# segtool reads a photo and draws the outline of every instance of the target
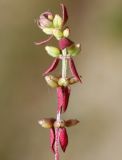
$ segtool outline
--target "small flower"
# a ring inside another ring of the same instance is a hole
[[[46,12],[42,13],[37,21],[37,23],[38,27],[42,29],[47,28],[51,28],[53,26],[53,22],[52,19],[53,21],[53,16],[51,12]]]
[[[38,123],[44,128],[52,128],[55,121],[55,118],[45,118],[38,121]]]
[[[57,88],[58,86],[58,78],[51,75],[47,76],[45,76],[45,79],[48,85],[53,88]]]

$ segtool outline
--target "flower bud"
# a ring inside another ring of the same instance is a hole
[[[53,28],[43,28],[42,31],[48,35],[52,35],[53,33]]]
[[[58,86],[58,79],[55,77],[51,75],[47,76],[45,76],[45,79],[48,85],[53,88],[57,88]]]
[[[68,48],[68,54],[72,56],[75,56],[79,54],[81,50],[81,45],[80,44],[74,45],[74,44]]]
[[[58,57],[60,54],[60,50],[58,48],[50,46],[46,46],[45,49],[50,56],[54,57]]]
[[[57,40],[59,40],[63,37],[63,33],[60,31],[62,30],[56,29],[53,30],[53,35],[55,36]]]
[[[53,21],[52,23],[53,17],[53,16],[51,12],[45,12],[43,13],[42,13],[37,21],[38,27],[42,29],[45,28],[52,27],[53,25]]]
[[[62,50],[68,47],[69,47],[74,44],[70,39],[66,38],[63,38],[59,40],[59,48]]]
[[[55,121],[54,123],[54,127],[57,128],[61,128],[65,127],[65,121],[63,120],[59,120],[61,121]]]
[[[38,123],[44,128],[52,128],[55,120],[54,118],[45,118],[38,121]]]
[[[61,77],[58,81],[59,86],[64,86],[65,87],[69,85],[68,79],[62,78]]]
[[[53,24],[55,28],[62,28],[63,23],[63,19],[58,15],[56,14],[53,20]]]
[[[63,36],[66,37],[68,37],[70,32],[69,28],[66,28],[63,32]]]
[[[77,124],[78,123],[80,122],[76,119],[71,119],[66,121],[65,122],[65,126],[67,127],[71,127]]]
[[[76,83],[80,81],[77,79],[75,78],[77,77],[72,77],[70,78],[69,79],[69,84],[71,85]]]

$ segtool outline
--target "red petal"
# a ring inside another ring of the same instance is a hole
[[[64,96],[63,104],[62,108],[63,106],[63,111],[65,112],[67,108],[69,100],[70,92],[70,88],[66,87],[64,87],[63,92],[63,98]]]
[[[62,87],[58,87],[57,89],[57,93],[58,105],[58,112],[61,112],[62,111],[63,101],[64,103],[63,91]]]
[[[63,38],[59,40],[59,48],[62,50],[72,45],[74,43],[72,41],[67,38]]]
[[[68,144],[68,137],[67,132],[65,128],[60,128],[59,131],[59,138],[61,147],[63,151],[64,153]]]
[[[53,35],[52,34],[49,38],[43,41],[38,42],[34,42],[36,46],[37,45],[41,45],[44,44],[48,42],[52,39]]]
[[[55,58],[53,62],[49,68],[43,73],[44,76],[56,69],[56,68],[59,63],[60,59],[59,58]]]
[[[64,4],[60,4],[61,6],[62,12],[63,24],[64,25],[65,25],[68,19],[68,15],[66,7],[65,8]]]
[[[50,147],[53,152],[54,154],[55,152],[55,133],[54,128],[51,128],[50,131]]]
[[[75,66],[74,62],[72,58],[69,58],[69,64],[70,70],[73,76],[77,78],[76,79],[80,81],[82,83],[79,75]]]

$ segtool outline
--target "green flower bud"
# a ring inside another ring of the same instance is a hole
[[[58,86],[58,79],[55,79],[57,78],[51,75],[47,76],[46,75],[45,79],[48,85],[53,88],[57,88]]]
[[[62,78],[60,78],[58,82],[59,86],[64,86],[65,87],[69,85],[68,79]]]
[[[53,28],[43,28],[43,30],[42,28],[43,32],[47,34],[48,35],[52,35],[53,33]]]
[[[69,28],[66,28],[63,32],[63,36],[66,37],[68,37],[70,32]]]
[[[53,24],[55,28],[62,28],[63,23],[63,19],[58,15],[56,14],[53,20]]]
[[[79,54],[81,50],[81,45],[79,44],[75,45],[72,45],[72,46],[68,48],[68,54],[72,56],[75,56]]]
[[[54,57],[58,57],[60,54],[60,50],[58,48],[50,46],[46,46],[45,49],[50,56]]]
[[[54,37],[55,36],[57,40],[59,40],[63,37],[63,33],[58,29],[54,29],[53,32]]]

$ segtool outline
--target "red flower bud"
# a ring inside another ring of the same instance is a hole
[[[73,43],[70,39],[66,38],[63,38],[59,40],[59,48],[62,50],[72,45]]]
[[[59,63],[60,59],[59,58],[55,58],[53,62],[49,68],[43,73],[44,76],[56,69],[56,68]]]
[[[54,154],[55,152],[55,132],[54,128],[51,128],[50,131],[50,147],[53,152]]]
[[[68,144],[68,137],[67,132],[65,128],[60,128],[59,131],[59,139],[61,147],[63,151],[64,153]]]
[[[79,75],[75,66],[74,62],[72,58],[69,58],[69,64],[70,70],[73,76],[77,78],[76,79],[80,81],[82,83]]]

